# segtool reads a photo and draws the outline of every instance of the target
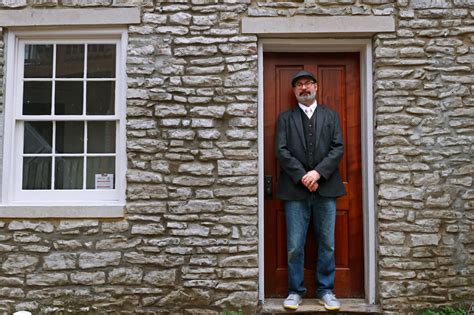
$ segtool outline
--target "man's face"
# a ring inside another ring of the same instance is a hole
[[[307,77],[305,77],[298,79],[298,80],[293,88],[293,90],[298,101],[298,102],[309,106],[313,103],[316,97],[317,87],[317,83],[315,83],[312,79]]]

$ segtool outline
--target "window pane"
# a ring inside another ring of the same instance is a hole
[[[115,157],[88,157],[87,160],[87,189],[115,189]]]
[[[55,114],[58,115],[81,115],[83,111],[83,82],[75,82],[67,81],[69,82],[56,81]]]
[[[53,50],[53,45],[33,45],[27,44],[25,46],[24,69],[24,78],[52,78]]]
[[[56,153],[84,153],[84,122],[70,121],[58,121],[56,124]]]
[[[28,154],[35,153],[52,153],[52,122],[34,122],[24,121],[24,147],[23,152]]]
[[[23,180],[22,185],[23,189],[27,190],[38,189],[38,190],[51,188],[51,157],[23,157]]]
[[[86,115],[114,115],[114,104],[115,82],[108,81],[104,82],[87,82],[87,98]]]
[[[24,82],[23,101],[23,115],[51,115],[51,110],[52,82]]]
[[[88,44],[87,70],[87,78],[115,78],[115,68],[116,44]]]
[[[116,131],[116,122],[112,121],[103,122],[103,121],[88,122],[88,134],[87,153],[115,153]]]
[[[84,68],[84,45],[57,45],[56,58],[56,78],[83,78]]]
[[[55,176],[55,189],[83,189],[83,157],[56,157]]]

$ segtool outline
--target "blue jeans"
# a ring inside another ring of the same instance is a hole
[[[288,277],[289,293],[296,293],[302,296],[307,292],[304,286],[304,250],[307,233],[312,213],[312,218],[317,247],[318,246],[316,270],[316,294],[319,298],[323,296],[327,293],[332,293],[334,288],[335,269],[334,242],[336,211],[336,198],[327,197],[323,197],[316,193],[306,200],[296,201],[285,201],[285,212],[287,235]]]

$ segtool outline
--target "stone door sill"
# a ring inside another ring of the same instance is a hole
[[[264,300],[261,309],[261,314],[274,314],[297,313],[306,313],[310,314],[315,313],[323,313],[338,314],[342,313],[347,314],[357,313],[362,314],[380,314],[381,310],[379,305],[367,304],[364,299],[339,299],[341,303],[341,308],[338,312],[325,310],[324,306],[320,304],[318,299],[303,299],[303,302],[297,310],[285,310],[282,305],[284,299],[280,298],[269,298]]]

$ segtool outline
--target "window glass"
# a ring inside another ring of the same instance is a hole
[[[89,78],[114,78],[115,76],[116,49],[116,44],[89,44],[87,50],[87,65],[88,63],[87,76]]]
[[[104,190],[115,190],[116,184],[117,142],[117,131],[119,119],[116,115],[115,91],[117,80],[116,61],[117,44],[84,43],[67,44],[60,38],[50,44],[32,44],[24,43],[25,55],[23,61],[23,77],[17,77],[18,81],[23,87],[21,115],[15,117],[16,127],[24,128],[22,133],[13,134],[17,137],[21,134],[23,139],[14,138],[22,144],[24,150],[17,155],[20,165],[16,168],[22,171],[21,187],[15,187],[18,194],[25,194],[21,190],[39,190],[46,198],[60,196],[83,196],[97,198],[97,195],[87,190],[103,190],[107,197],[114,194]],[[42,202],[44,197],[38,197]]]
[[[112,121],[92,121],[88,123],[88,138],[87,153],[115,153],[116,131],[116,123]]]
[[[55,115],[81,115],[83,111],[83,82],[81,81],[78,82],[74,81],[57,81],[55,89]]]
[[[87,182],[86,189],[115,189],[115,157],[89,157],[87,160]]]
[[[56,56],[56,78],[83,78],[84,74],[84,44],[80,45],[57,45]]]
[[[53,71],[53,45],[46,45],[29,44],[25,45],[24,68],[24,78],[51,78]]]
[[[72,121],[58,121],[56,124],[56,153],[84,153],[84,122]]]
[[[86,115],[114,115],[115,90],[115,86],[114,82],[110,81],[102,81],[98,82],[87,82],[87,96]]]
[[[22,188],[26,190],[40,190],[51,189],[51,157],[23,157],[23,183]]]
[[[52,153],[52,122],[36,121],[26,121],[24,124],[24,141],[23,152],[27,154],[40,153]]]
[[[38,81],[24,81],[23,98],[23,115],[51,115],[51,104],[52,86],[52,82]]]
[[[83,189],[83,157],[55,157],[55,189]]]

